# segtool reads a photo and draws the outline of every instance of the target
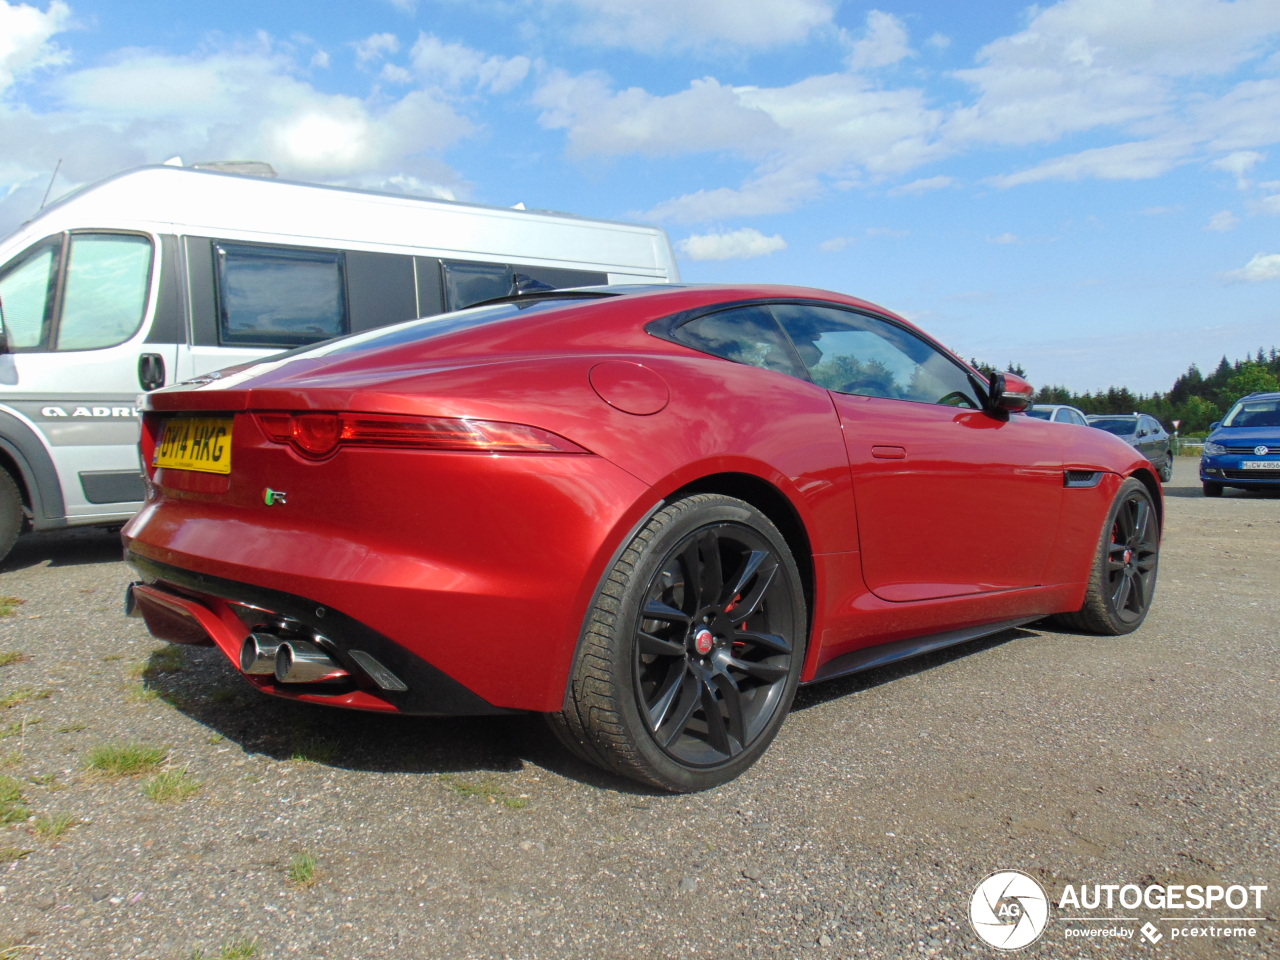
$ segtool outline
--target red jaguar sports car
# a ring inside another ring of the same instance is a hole
[[[123,532],[127,556],[141,574],[126,602],[156,636],[176,643],[217,644],[247,681],[265,693],[314,703],[408,714],[544,713],[569,749],[604,768],[671,791],[703,790],[739,775],[765,751],[786,716],[797,687],[1055,615],[1073,628],[1119,635],[1139,627],[1154,596],[1163,505],[1161,488],[1148,460],[1114,435],[1026,417],[1032,387],[1010,373],[989,380],[895,314],[853,297],[790,286],[659,286],[542,291],[340,338],[148,394],[140,443],[148,477],[148,501]]]

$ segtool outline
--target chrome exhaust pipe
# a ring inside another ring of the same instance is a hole
[[[240,668],[244,673],[252,675],[269,675],[274,673],[277,655],[282,642],[278,636],[266,633],[253,632],[246,638],[241,648],[239,659]]]
[[[340,682],[349,676],[348,672],[336,663],[317,645],[303,640],[290,639],[280,643],[274,658],[274,676],[279,683],[329,683]]]

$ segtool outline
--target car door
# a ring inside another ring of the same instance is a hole
[[[1052,548],[1064,491],[1059,430],[1046,422],[1018,414],[994,416],[985,412],[968,371],[934,344],[889,319],[823,305],[783,304],[772,307],[816,383],[830,390],[839,415],[852,474],[862,564],[868,588],[887,601],[912,601],[1014,589],[1038,584]]]

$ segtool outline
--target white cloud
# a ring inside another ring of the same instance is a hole
[[[916,55],[908,43],[908,33],[902,21],[893,15],[877,10],[871,10],[866,17],[866,31],[862,38],[853,43],[848,62],[851,69],[857,71],[870,70],[893,65],[908,57]]]
[[[786,87],[730,87],[708,77],[692,82],[686,90],[660,97],[636,88],[615,92],[602,74],[569,75],[556,71],[541,84],[533,100],[544,110],[539,121],[547,128],[566,130],[571,152],[580,155],[681,155],[722,151],[756,162],[755,171],[738,187],[711,187],[669,200],[641,215],[653,219],[695,222],[788,211],[822,194],[831,185],[844,189],[868,178],[879,179],[909,170],[938,155],[933,134],[942,122],[942,114],[927,107],[921,89],[879,90],[852,74],[834,74],[811,77]]]
[[[363,66],[383,59],[398,52],[400,44],[398,38],[392,33],[378,33],[370,36],[353,44],[356,54],[357,63]]]
[[[569,28],[575,39],[585,44],[630,48],[648,52],[684,50],[723,45],[750,48],[769,48],[801,42],[816,30],[831,25],[839,0],[728,0],[647,0],[641,4],[624,0],[555,0],[553,6],[575,8],[583,19]],[[563,21],[557,17],[557,28],[564,29]]]
[[[535,92],[534,103],[544,109],[539,121],[549,129],[567,128],[570,152],[580,155],[665,155],[727,150],[757,156],[770,150],[785,133],[767,111],[750,104],[750,92],[722,85],[710,78],[692,81],[688,89],[661,98],[636,87],[614,93],[605,78],[597,73],[574,77],[555,70]]]
[[[926,41],[927,45],[937,50],[943,50],[947,49],[951,46],[952,42],[951,38],[941,33],[934,33]]]
[[[417,0],[386,0],[390,5],[404,13],[412,15],[416,12],[417,4]]]
[[[50,41],[52,36],[64,29],[70,17],[70,8],[60,0],[53,0],[45,12],[25,4],[13,4],[0,0],[0,93],[4,92],[22,75],[40,68],[65,63],[66,53]]]
[[[1247,175],[1256,165],[1266,159],[1266,155],[1257,151],[1250,150],[1233,152],[1212,162],[1211,167],[1230,173],[1235,177],[1237,188],[1243,191],[1249,190],[1253,185]]]
[[[1020,242],[1020,238],[1015,234],[1010,232],[1006,232],[996,236],[988,237],[987,242],[998,245],[1012,245]]]
[[[892,197],[917,195],[952,186],[955,182],[953,177],[940,175],[934,177],[919,179],[900,185],[889,190],[887,194]]]
[[[440,90],[411,90],[398,99],[379,94],[364,98],[323,93],[305,78],[312,53],[261,35],[251,41],[220,46],[209,40],[197,54],[173,55],[135,49],[121,50],[86,69],[62,71],[43,86],[41,110],[12,101],[0,102],[0,235],[35,211],[56,161],[63,158],[54,195],[122,169],[179,155],[190,161],[232,158],[262,159],[271,162],[284,177],[351,183],[360,178],[409,176],[453,194],[465,189],[462,178],[438,159],[438,153],[475,132],[474,124]]]
[[[1231,210],[1225,210],[1217,212],[1211,217],[1205,228],[1206,230],[1216,232],[1226,232],[1235,228],[1240,222],[1238,217]]]
[[[1280,194],[1276,194],[1262,197],[1250,204],[1252,211],[1266,215],[1280,215]]]
[[[858,242],[856,238],[844,236],[838,236],[823,241],[818,245],[821,251],[830,253],[835,252],[839,252],[849,247],[854,245]]]
[[[1025,31],[989,43],[979,54],[980,66],[956,74],[979,89],[978,102],[957,112],[950,134],[958,139],[1018,144],[1046,141],[1075,132],[1165,118],[1177,99],[1176,79],[1225,74],[1256,54],[1269,37],[1280,31],[1280,5],[1271,0],[1141,0],[1064,0],[1047,8],[1035,8]]]
[[[743,228],[731,232],[693,235],[677,242],[675,246],[680,254],[694,261],[748,259],[765,256],[786,248],[787,244],[780,235],[766,236],[754,228]]]
[[[507,93],[523,82],[533,64],[528,57],[520,56],[508,58],[495,55],[489,56],[463,44],[446,42],[433,34],[421,33],[410,54],[413,68],[420,77],[449,89],[454,89],[470,84],[493,93]]]
[[[1193,152],[1193,143],[1171,139],[1160,141],[1140,141],[1093,149],[1053,159],[1021,172],[989,178],[991,183],[1004,188],[1050,180],[1078,180],[1086,177],[1111,180],[1136,180],[1153,178],[1162,175],[1181,163]]]
[[[317,50],[313,55],[310,61],[311,68],[319,69],[328,69],[331,64],[330,54],[323,50]]]
[[[1227,272],[1224,276],[1227,280],[1246,282],[1260,282],[1280,279],[1280,254],[1267,255],[1259,253],[1253,257],[1246,266],[1238,270]]]

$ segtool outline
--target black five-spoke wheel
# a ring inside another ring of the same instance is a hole
[[[784,538],[765,516],[746,503],[719,495],[701,494],[669,504],[639,533],[607,579],[579,652],[566,709],[552,725],[579,755],[624,774],[673,791],[705,789],[737,776],[764,752],[788,711],[802,665],[806,619],[799,575]]]
[[[1145,619],[1155,592],[1160,538],[1160,521],[1152,495],[1140,481],[1130,478],[1121,486],[1109,511],[1093,572],[1088,587],[1084,606],[1076,613],[1059,615],[1059,619],[1071,627],[1109,635],[1126,634],[1136,629]]]

